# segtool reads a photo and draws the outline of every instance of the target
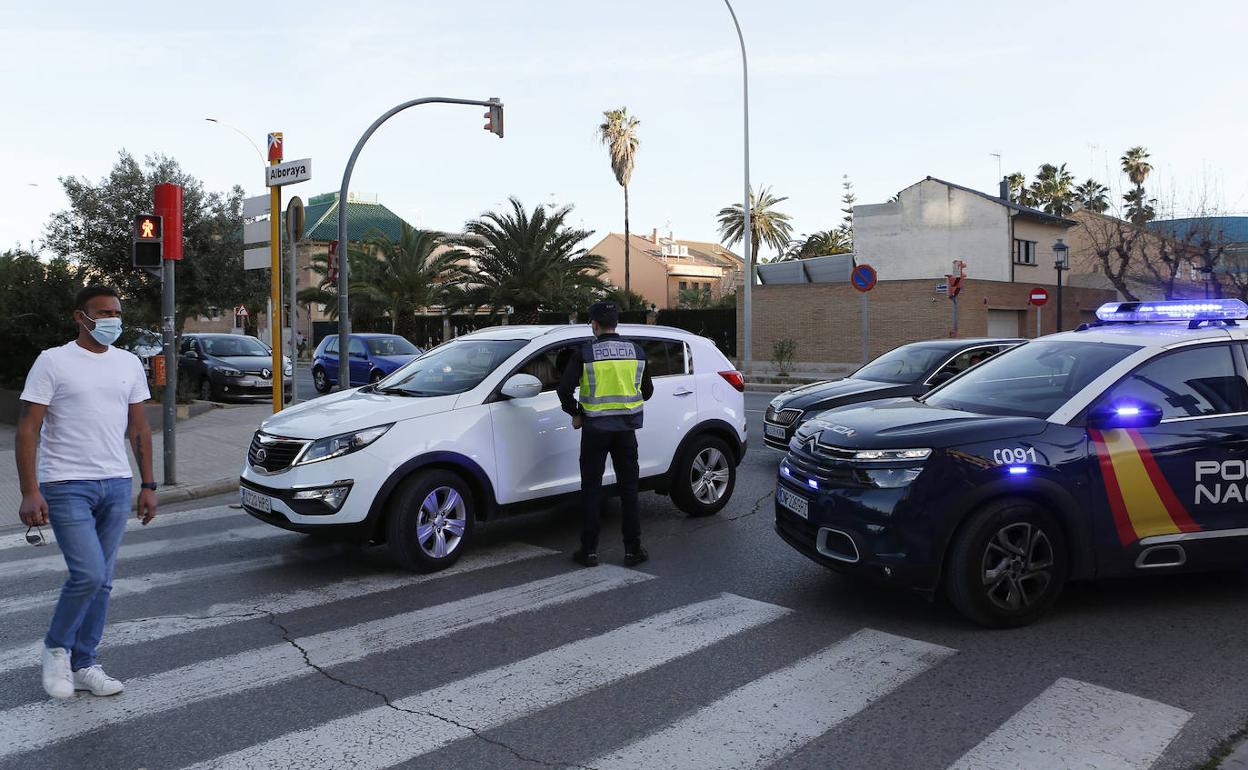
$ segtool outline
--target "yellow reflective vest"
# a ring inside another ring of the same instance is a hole
[[[610,430],[628,430],[641,428],[644,402],[641,389],[646,362],[643,351],[631,341],[618,338],[590,342],[582,347],[582,368],[578,401],[587,419],[593,420],[595,425]]]

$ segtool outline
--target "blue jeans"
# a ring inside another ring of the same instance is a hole
[[[73,480],[40,485],[40,490],[48,505],[50,523],[71,575],[63,586],[44,644],[50,648],[70,649],[72,669],[76,670],[95,665],[95,655],[105,624],[116,557],[131,509],[131,478],[115,478],[102,480]]]

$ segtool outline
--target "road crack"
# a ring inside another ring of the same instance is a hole
[[[334,683],[370,694],[381,700],[386,707],[396,711],[414,716],[433,718],[466,732],[483,742],[502,749],[524,762],[550,768],[574,768],[578,770],[597,770],[590,766],[572,762],[554,762],[527,755],[504,742],[485,736],[480,729],[435,712],[408,709],[396,704],[388,694],[379,690],[347,680],[334,674],[312,661],[307,651],[277,618],[275,613],[257,609],[257,616],[265,616],[270,624],[280,632],[282,639],[300,653],[306,666]]]

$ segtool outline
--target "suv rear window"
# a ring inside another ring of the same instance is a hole
[[[688,374],[687,363],[684,343],[679,341],[636,338],[632,340],[643,347],[647,360],[647,368],[652,378]]]

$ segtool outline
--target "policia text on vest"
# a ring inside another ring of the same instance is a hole
[[[635,432],[643,424],[643,402],[653,395],[653,385],[642,348],[614,333],[616,312],[607,315],[602,324],[595,321],[596,341],[580,346],[569,359],[557,390],[563,408],[573,419],[574,427],[582,427],[580,458],[582,497],[582,548],[573,558],[588,566],[596,564],[603,474],[608,453],[612,459],[622,511],[622,525],[626,563],[645,561],[645,551],[641,548],[638,491],[638,447]],[[573,393],[580,385],[579,402]]]

